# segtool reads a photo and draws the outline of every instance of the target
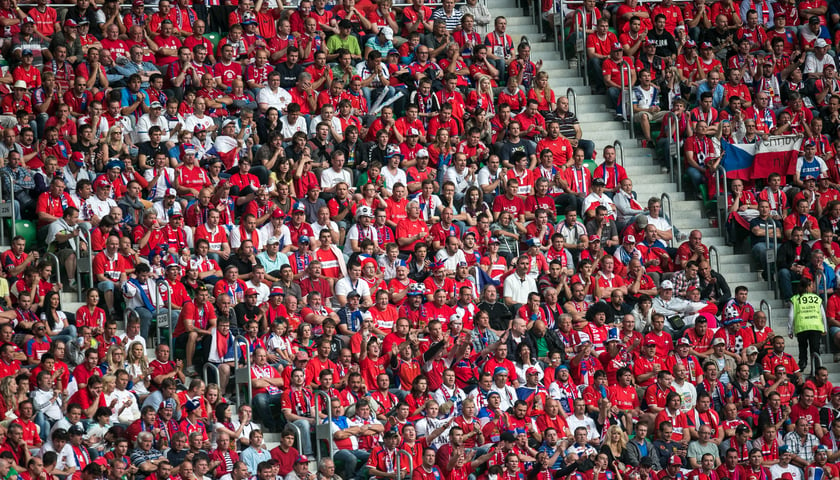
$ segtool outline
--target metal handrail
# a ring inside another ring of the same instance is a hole
[[[11,241],[16,235],[16,219],[14,206],[15,198],[15,184],[14,179],[10,173],[0,169],[0,205],[4,210],[6,207],[3,192],[3,180],[8,179],[10,185],[11,195],[8,203],[8,207],[10,210],[9,218],[11,219],[11,236],[7,239],[7,244],[11,246]],[[3,241],[5,230],[4,222],[0,219],[0,241]],[[34,246],[30,246],[30,248],[34,248]]]
[[[626,60],[622,60],[619,65],[620,71],[620,101],[624,111],[622,111],[625,125],[629,130],[629,135],[632,140],[634,137],[634,125],[633,123],[634,117],[632,97],[632,85],[629,85],[633,71],[631,66]],[[625,68],[627,73],[625,78]]]
[[[554,33],[555,49],[559,52],[561,60],[566,60],[565,43],[566,43],[565,24],[565,19],[562,13],[562,7],[555,13],[554,20]],[[573,22],[576,26],[575,30],[575,34],[580,36],[576,42],[576,52],[578,51],[577,44],[581,42],[585,38],[585,34],[581,33],[585,28],[585,17],[583,12],[579,10],[575,10]],[[578,58],[578,71],[580,71],[580,62],[585,62],[587,58]],[[559,40],[558,46],[558,36],[556,30],[558,26],[560,27]],[[573,32],[570,29],[570,34]]]
[[[710,265],[712,261],[712,257],[714,254],[714,261],[715,267],[714,271],[720,273],[720,254],[716,246],[712,245],[708,246],[708,251],[709,249]]]
[[[822,367],[822,361],[818,352],[811,352],[812,361],[811,364],[811,376],[815,378],[817,370]]]
[[[673,111],[667,111],[663,123],[663,128],[665,128],[667,139],[667,149],[669,161],[669,171],[671,178],[676,184],[677,192],[681,192],[681,181],[682,172],[681,153],[679,123],[679,117]],[[674,132],[670,131],[672,120],[674,127]]]
[[[660,203],[662,206],[663,215],[664,215],[667,222],[673,226],[671,206],[671,198],[667,193],[663,192],[660,198]],[[669,246],[673,247],[674,242],[673,235],[671,239],[668,243]],[[667,199],[667,208],[665,208],[666,201]]]
[[[828,306],[828,285],[827,278],[825,274],[820,274],[818,278],[818,286],[822,283],[823,289],[821,296],[823,301],[823,310]],[[831,347],[831,342],[829,333],[829,329],[826,315],[822,315],[823,319],[824,329],[824,334],[822,339],[825,344],[828,352]]]
[[[716,213],[721,236],[725,238],[726,232],[725,218],[723,212],[726,211],[726,207],[728,199],[727,173],[723,167],[719,166],[715,173],[715,184],[717,191],[717,200]]]
[[[331,398],[324,390],[315,390],[314,392],[317,398],[323,397],[326,402],[326,409],[327,413],[326,424],[326,430],[330,436],[327,439],[327,447],[330,460],[334,458],[333,443],[331,432],[331,428],[333,420],[331,405]],[[322,457],[321,452],[321,441],[316,441],[317,454],[319,461]],[[316,425],[316,440],[319,428],[325,425],[321,423]]]
[[[165,277],[157,280],[159,294],[156,300],[156,327],[158,342],[159,345],[163,337],[162,334],[162,330],[165,326],[167,329],[169,334],[168,343],[170,347],[170,351],[174,351],[172,329],[172,297],[175,291],[170,287]],[[162,316],[160,313],[160,305],[159,301],[164,293],[167,293],[167,314]],[[166,325],[160,320],[165,319],[165,324]]]
[[[93,289],[94,282],[92,245],[91,240],[91,233],[82,223],[78,227],[84,239],[88,246],[87,254],[89,289]],[[77,241],[77,266],[76,271],[77,289],[78,301],[84,301],[84,289],[82,285],[82,273],[79,265],[82,261],[81,242]]]
[[[401,471],[401,462],[400,457],[404,454],[408,458],[409,462],[409,466],[408,475],[411,476],[414,470],[413,463],[413,458],[411,454],[405,450],[401,449],[397,451],[395,464],[396,476],[395,478],[402,478]]]
[[[575,113],[577,116],[577,111],[576,94],[575,90],[571,87],[569,87],[566,92],[566,96],[569,100],[571,104],[571,111]]]
[[[237,408],[242,405],[238,385],[238,379],[236,373],[238,373],[242,370],[238,368],[240,359],[239,355],[240,351],[239,347],[240,341],[244,343],[245,347],[245,354],[246,366],[245,375],[247,375],[247,382],[242,382],[247,384],[248,398],[250,402],[253,397],[253,389],[251,375],[251,370],[252,366],[250,350],[250,343],[247,338],[241,335],[236,335],[234,339],[236,346],[234,356],[234,382],[237,384],[234,386],[237,403]]]
[[[298,452],[301,453],[303,452],[302,443],[302,437],[303,433],[302,433],[300,428],[295,424],[293,422],[289,421],[286,425],[291,427],[296,431],[297,435],[297,444]]]
[[[767,325],[772,331],[772,308],[770,304],[763,298],[760,303],[759,311],[765,312],[767,319]]]
[[[765,244],[767,248],[765,252],[766,268],[765,272],[767,276],[768,288],[774,291],[774,276],[776,268],[776,255],[778,247],[778,228],[774,219],[770,217],[771,222],[766,224],[765,229]],[[771,238],[770,234],[771,229],[773,233]]]
[[[55,266],[56,264],[55,272],[57,280],[57,284],[62,285],[62,291],[63,287],[61,280],[61,271],[62,265],[61,267],[60,261],[56,254],[50,252],[46,252],[44,257],[49,257],[55,260]]]
[[[214,371],[216,376],[217,382],[220,377],[220,372],[217,366],[210,362],[206,362],[203,368],[203,378],[206,385],[211,383],[209,379],[208,371]]]
[[[620,166],[624,167],[624,152],[622,143],[619,140],[615,140],[613,144],[614,149],[620,153],[617,157]]]

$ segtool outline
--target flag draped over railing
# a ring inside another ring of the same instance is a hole
[[[770,173],[777,172],[783,175],[793,174],[803,138],[799,136],[771,136],[754,144],[731,144],[722,139],[721,146],[723,155],[722,164],[727,173],[727,178],[747,180],[756,179],[766,179]]]

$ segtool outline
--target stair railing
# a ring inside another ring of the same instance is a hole
[[[565,19],[563,15],[563,6],[565,2],[561,0],[559,11],[555,12],[554,21],[554,33],[555,49],[559,52],[561,60],[566,60],[565,43],[566,43],[565,24]],[[575,48],[576,52],[585,51],[585,46],[581,49],[578,44],[585,44],[585,17],[583,11],[575,9],[573,15],[574,33],[570,28],[570,33],[576,35],[576,43]],[[580,71],[580,64],[588,59],[578,57],[578,71]],[[559,46],[558,39],[557,29],[559,26]]]
[[[620,101],[622,106],[625,128],[629,128],[629,135],[632,140],[635,136],[633,118],[634,114],[633,110],[632,93],[632,85],[628,85],[631,79],[632,69],[630,65],[626,60],[622,60],[619,65],[620,71]]]
[[[575,27],[575,53],[578,60],[577,65],[578,76],[582,76],[584,86],[588,84],[588,58],[586,50],[585,16],[582,10],[575,10],[573,21]],[[565,34],[563,43],[560,47],[560,51],[565,55]],[[560,28],[561,32],[565,31],[562,18]],[[555,16],[555,24],[556,24],[557,13]],[[561,56],[561,59],[565,57]]]
[[[618,140],[615,140],[613,144],[614,149],[618,152],[617,160],[622,167],[624,167],[624,154],[623,147],[622,143]]]
[[[681,186],[682,169],[680,140],[679,119],[674,112],[668,111],[665,116],[663,122],[663,126],[666,132],[667,146],[666,150],[669,158],[669,172],[671,180],[676,183],[677,192],[681,192]],[[670,129],[673,121],[673,131]]]
[[[79,302],[84,301],[84,289],[82,279],[82,269],[79,267],[83,264],[87,267],[88,279],[88,288],[92,289],[94,284],[93,274],[93,254],[91,240],[91,234],[87,227],[81,224],[78,226],[80,234],[76,241],[76,250],[77,266],[76,271],[77,297]],[[87,244],[87,257],[83,256],[83,252],[81,248],[82,240]]]
[[[234,386],[237,408],[242,405],[240,395],[239,384],[247,384],[248,402],[250,403],[253,398],[253,388],[251,374],[252,362],[251,364],[250,343],[247,338],[241,335],[236,335],[234,338],[235,343],[234,356]],[[240,343],[245,345],[245,353],[246,369],[239,368],[240,354]]]
[[[821,295],[823,302],[823,308],[826,308],[828,304],[828,284],[826,274],[820,274],[817,280],[818,290],[818,294]],[[826,316],[822,314],[825,334],[822,337],[822,341],[826,347],[826,351],[830,353],[831,345],[831,337],[829,334],[829,329]],[[822,286],[822,292],[819,294],[819,287]]]
[[[822,366],[822,362],[820,356],[818,352],[811,352],[811,376],[816,378],[816,373]]]
[[[576,94],[575,90],[571,87],[569,87],[566,92],[566,96],[569,100],[571,105],[570,104],[571,111],[575,113],[577,116],[577,109]]]
[[[0,220],[0,242],[5,241],[5,245],[11,245],[11,241],[16,235],[16,226],[14,206],[15,196],[15,184],[14,179],[10,173],[5,171],[0,171],[0,219],[5,218],[9,218],[11,226],[11,236],[5,238],[5,222]],[[3,186],[7,180],[10,186],[10,194],[8,202],[4,195]],[[29,245],[30,249],[36,247],[33,245]]]
[[[220,376],[220,371],[216,365],[208,361],[205,364],[203,368],[203,378],[206,385],[211,384],[210,379],[209,372],[214,372],[216,376],[215,377],[218,383]]]
[[[159,278],[157,284],[159,294],[156,300],[156,328],[158,343],[159,345],[163,339],[162,331],[165,327],[168,331],[168,343],[170,351],[174,351],[172,329],[173,331],[172,320],[172,297],[174,293],[165,278]],[[167,295],[167,310],[166,314],[162,314],[160,301],[163,297],[163,295]]]
[[[765,299],[761,299],[760,306],[759,310],[765,313],[767,320],[767,325],[772,331],[772,307]]]
[[[718,227],[722,236],[726,239],[726,226],[725,224],[727,219],[724,213],[727,209],[728,191],[728,185],[727,174],[725,170],[722,166],[719,166],[715,173],[715,184],[717,192],[717,199],[716,212],[718,223]]]
[[[55,253],[50,252],[45,252],[45,256],[55,261],[55,267],[56,283],[62,286],[62,291],[64,286],[62,285],[61,278],[61,270],[62,266],[58,257]],[[79,243],[77,240],[77,244]]]
[[[302,453],[303,452],[302,443],[302,434],[303,434],[300,428],[295,424],[291,421],[287,421],[286,425],[291,427],[296,431],[297,435],[296,434],[297,440],[297,446],[298,452]],[[308,436],[309,432],[307,432]]]
[[[712,245],[708,246],[710,261],[710,266],[713,261],[715,266],[714,271],[720,273],[720,254],[716,246]]]
[[[409,462],[408,476],[412,475],[414,470],[413,463],[413,458],[411,454],[405,450],[398,450],[396,453],[395,470],[397,479],[404,478],[401,474],[401,463],[400,456],[405,455]]]
[[[765,252],[766,266],[765,272],[767,277],[768,289],[775,290],[778,283],[774,281],[776,269],[776,258],[778,247],[778,228],[772,217],[770,223],[767,223],[765,229],[765,244],[767,248]]]
[[[667,193],[663,192],[660,198],[660,203],[662,207],[662,211],[664,216],[666,220],[669,224],[673,225],[672,219],[671,202],[671,198]],[[673,247],[674,242],[673,235],[672,238],[668,243],[668,246]]]
[[[316,440],[317,456],[319,460],[322,458],[321,445],[321,440],[327,440],[327,449],[330,459],[334,459],[332,432],[331,428],[333,421],[331,402],[331,398],[324,390],[315,390],[316,398],[323,398],[326,403],[326,410],[327,414],[326,423],[320,422],[316,423],[315,431],[316,435]]]

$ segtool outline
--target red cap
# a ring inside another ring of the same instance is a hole
[[[247,288],[245,292],[245,296],[255,296],[259,294],[255,288]]]
[[[273,211],[272,216],[272,218],[282,218],[285,216],[282,210],[278,208],[277,208]]]
[[[66,19],[63,25],[66,27],[76,27],[79,25],[78,24],[75,20],[71,19]]]
[[[112,186],[111,182],[108,179],[106,175],[100,175],[94,182],[94,189],[105,186],[110,187]]]

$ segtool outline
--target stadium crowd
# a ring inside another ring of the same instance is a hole
[[[581,5],[593,87],[620,99],[619,61],[627,57],[632,64],[633,103],[645,141],[669,108],[679,114],[688,175],[699,185],[720,160],[711,137],[804,133],[803,153],[795,173],[758,183],[733,181],[729,221],[733,238],[750,239],[758,266],[765,269],[767,225],[777,221],[779,282],[792,311],[786,330],[773,331],[764,312],[754,310],[744,286],[731,289],[723,275],[712,270],[700,230],[680,235],[663,213],[659,198],[638,199],[613,147],[587,140],[567,97],[556,96],[526,37],[514,44],[505,19],[475,0],[429,6],[420,0],[395,8],[390,0],[300,0],[291,6],[263,0],[131,2],[78,0],[70,7],[0,1],[0,50],[9,67],[0,78],[0,182],[16,217],[36,223],[33,236],[17,236],[0,256],[0,477],[27,480],[290,480],[324,478],[659,480],[840,480],[840,388],[830,384],[826,367],[804,372],[825,333],[840,347],[840,290],[834,295],[834,268],[840,264],[840,184],[834,147],[840,100],[831,47],[840,7],[825,1],[638,3]],[[235,372],[248,367],[252,396],[235,405]],[[83,289],[80,308],[62,308],[62,293]],[[799,360],[785,352],[785,334],[799,343]],[[328,423],[328,440],[319,451],[315,427]],[[543,18],[553,23],[555,4],[542,2]],[[280,445],[268,449],[263,432],[279,434]],[[819,292],[832,295],[824,308]]]

